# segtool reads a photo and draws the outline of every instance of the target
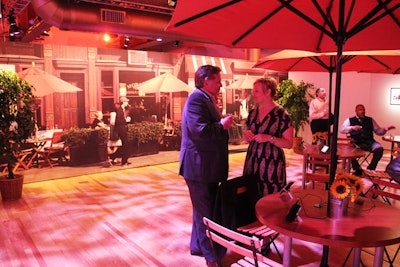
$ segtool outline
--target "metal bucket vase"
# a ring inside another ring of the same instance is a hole
[[[350,196],[346,197],[342,199],[329,194],[330,201],[330,205],[328,209],[328,217],[332,218],[333,219],[340,219],[346,216],[347,216],[348,207],[350,199]]]
[[[22,191],[23,185],[24,176],[22,175],[15,175],[14,179],[6,179],[6,176],[0,177],[0,190],[2,198],[3,201],[7,201],[20,199],[22,195]]]

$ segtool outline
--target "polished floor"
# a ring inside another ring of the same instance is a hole
[[[131,158],[139,167],[132,168],[91,166],[92,172],[86,169],[84,174],[68,178],[58,179],[50,177],[59,171],[61,167],[39,169],[34,171],[41,175],[40,181],[31,180],[24,185],[23,196],[21,200],[10,202],[0,202],[0,266],[50,266],[136,266],[140,267],[165,266],[205,266],[205,259],[189,255],[189,242],[191,226],[191,205],[187,188],[182,178],[177,175],[178,163],[176,162],[178,153],[158,155],[170,163],[150,164],[155,159],[147,158]],[[293,266],[319,266],[322,249],[320,245],[293,240]],[[288,181],[294,181],[297,187],[301,186],[302,156],[287,150],[288,174]],[[230,177],[241,176],[245,152],[230,153]],[[348,252],[348,248],[331,248],[329,266],[341,266]],[[372,266],[373,255],[368,254],[373,251],[369,249],[362,253],[362,259],[366,266]],[[223,261],[224,266],[229,266],[238,255],[228,254]],[[388,156],[386,153],[379,166],[381,168],[387,164]],[[278,245],[282,250],[282,240],[278,240]],[[400,266],[400,258],[394,265]],[[72,175],[79,175],[77,169]],[[270,257],[277,258],[274,253]],[[345,266],[351,266],[350,262]]]

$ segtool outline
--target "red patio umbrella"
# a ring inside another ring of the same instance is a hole
[[[278,71],[307,71],[320,72],[327,71],[329,74],[329,103],[331,103],[332,91],[332,78],[337,66],[337,61],[336,52],[326,53],[316,53],[308,51],[298,50],[283,50],[260,59],[253,67],[273,70]],[[353,71],[373,73],[391,73],[395,74],[400,72],[400,50],[375,50],[373,51],[357,51],[343,52],[342,71]],[[329,106],[329,112],[331,112],[331,106]]]
[[[221,0],[207,1],[179,0],[174,14],[166,30],[202,38],[232,47],[274,49],[298,49],[316,52],[337,52],[334,122],[331,156],[333,161],[337,160],[337,143],[341,80],[343,57],[343,49],[350,51],[392,49],[400,49],[400,2],[391,0],[365,0],[361,1],[351,0],[320,0],[316,1],[296,0],[271,0],[267,1],[253,0]],[[334,164],[330,171],[330,181],[332,184],[337,168]]]

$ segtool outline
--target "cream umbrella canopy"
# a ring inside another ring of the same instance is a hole
[[[190,86],[172,74],[170,73],[165,73],[163,74],[148,80],[138,85],[135,89],[138,89],[142,93],[165,93],[182,92],[186,92],[190,93],[194,90]],[[167,126],[168,119],[167,116],[168,111],[168,107],[166,105],[165,116],[165,126]]]
[[[78,92],[83,90],[55,76],[50,74],[47,72],[36,67],[33,63],[31,67],[26,69],[18,73],[21,78],[29,82],[34,88],[33,93],[36,97],[40,97],[52,94],[53,93],[63,93]]]
[[[252,89],[253,87],[254,82],[258,79],[257,78],[251,77],[246,73],[246,74],[247,75],[243,76],[236,81],[226,87],[228,89]]]
[[[137,89],[141,92],[148,93],[154,93],[161,92],[165,93],[180,92],[191,92],[194,90],[190,86],[170,73],[165,73],[163,74],[148,80],[138,85],[135,89]]]

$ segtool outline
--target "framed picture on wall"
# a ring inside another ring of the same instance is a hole
[[[400,105],[400,88],[391,88],[390,95],[390,104],[393,105]]]

